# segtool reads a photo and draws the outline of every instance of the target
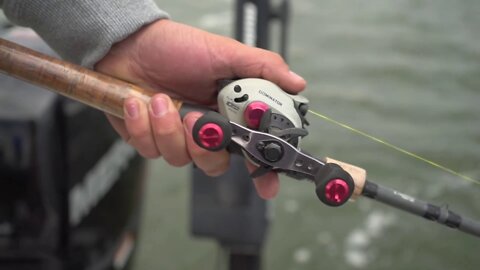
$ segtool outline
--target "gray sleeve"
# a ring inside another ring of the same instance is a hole
[[[108,52],[113,44],[124,39],[145,25],[162,18],[168,18],[168,14],[157,7],[153,0],[117,0],[113,1],[99,0],[0,0],[0,5],[3,9],[6,16],[12,23],[32,28],[64,59],[90,68]]]

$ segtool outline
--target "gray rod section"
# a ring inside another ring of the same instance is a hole
[[[415,215],[420,216],[447,226],[451,228],[455,228],[466,233],[479,237],[480,237],[480,222],[469,218],[464,217],[450,210],[445,206],[440,207],[420,200],[392,189],[374,183],[367,180],[362,195],[372,199],[405,211]]]

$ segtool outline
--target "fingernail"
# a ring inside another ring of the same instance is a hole
[[[125,104],[125,110],[129,118],[130,118],[134,119],[138,117],[139,113],[139,109],[138,104],[136,100],[130,99],[131,100],[127,100]]]
[[[153,97],[150,104],[152,112],[153,112],[154,116],[159,117],[163,116],[164,115],[168,112],[168,102],[165,97],[161,96],[156,96],[154,97]]]
[[[292,71],[289,71],[289,72],[296,80],[300,80],[305,82],[305,79],[296,73]]]

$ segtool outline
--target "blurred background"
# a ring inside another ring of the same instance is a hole
[[[480,179],[480,18],[480,2],[476,0],[337,1],[329,0],[291,0],[291,17],[288,37],[288,60],[292,70],[304,77],[309,82],[304,95],[310,100],[311,109],[451,168],[474,179]],[[318,201],[312,184],[282,177],[280,194],[268,204],[269,227],[263,249],[262,270],[342,269],[480,269],[479,242],[476,238],[363,198],[339,208],[329,208]],[[217,269],[225,253],[213,239],[193,237],[191,233],[191,169],[170,167],[161,160],[148,161],[144,200],[140,223],[140,237],[132,270],[167,269]],[[466,181],[325,121],[310,113],[309,137],[302,141],[302,148],[319,157],[328,156],[367,168],[369,179],[439,205],[448,205],[452,210],[480,220],[480,184]],[[235,0],[229,0],[156,0],[159,6],[170,13],[173,20],[226,36],[233,36]],[[116,228],[112,220],[125,212],[120,204],[109,202],[96,218],[102,221],[105,229]],[[86,221],[76,241],[87,247],[95,244],[95,237],[105,231],[91,229]],[[96,262],[101,251],[78,255],[73,248],[74,259],[82,262],[84,256]],[[131,190],[131,186],[117,186],[115,192],[121,197],[122,191]],[[1,223],[0,234],[8,234],[11,228]],[[75,114],[79,107],[68,105],[66,110]],[[72,127],[73,132],[87,128],[80,125]],[[279,49],[278,44],[271,44],[274,51]],[[98,119],[98,115],[88,115],[89,119]],[[12,244],[2,238],[0,244]],[[118,244],[107,239],[110,246]],[[80,150],[74,153],[82,159]],[[133,200],[138,200],[136,188]],[[50,239],[48,234],[41,239]],[[273,39],[278,38],[278,30]]]
[[[312,109],[431,159],[476,179],[480,179],[480,59],[480,2],[475,0],[450,1],[446,0],[368,1],[301,0],[292,2],[292,16],[288,43],[290,68],[307,79],[308,87],[304,93],[310,100]],[[472,237],[362,198],[337,209],[325,207],[317,199],[311,184],[282,178],[280,195],[271,202],[272,220],[264,249],[264,269],[479,269],[478,240]],[[310,136],[303,141],[303,148],[318,156],[330,156],[368,169],[369,179],[441,205],[448,204],[452,209],[480,219],[480,185],[465,181],[310,115]],[[149,175],[139,248],[134,269],[213,269],[221,254],[216,243],[207,239],[192,238],[189,233],[190,189],[189,170],[169,167],[159,160],[149,163]],[[183,0],[158,1],[159,6],[168,11],[174,20],[227,36],[233,36],[234,1],[220,0],[189,1]]]

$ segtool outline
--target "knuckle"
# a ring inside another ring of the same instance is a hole
[[[184,156],[178,157],[179,156],[173,157],[169,157],[164,155],[164,158],[166,162],[172,166],[177,167],[182,167],[190,163],[190,158]]]
[[[132,137],[129,135],[128,135],[124,138],[123,138],[127,144],[132,145],[130,146],[134,146],[134,144],[133,137]]]
[[[130,136],[130,140],[135,140],[149,136],[150,132],[150,130],[146,128],[130,128],[128,131],[128,132]]]
[[[203,164],[205,166],[199,166],[199,167],[206,175],[216,177],[214,176],[219,176],[226,172],[229,164],[228,159],[220,157],[217,159],[211,159],[212,162],[210,162]]]
[[[179,132],[183,132],[181,122],[176,120],[176,116],[172,113],[168,113],[165,117],[156,121],[153,126],[153,131],[156,135],[164,137],[165,136],[170,136],[178,134]]]
[[[146,150],[138,150],[138,152],[143,158],[150,159],[155,159],[161,156],[159,152],[158,151]]]
[[[151,143],[145,142],[145,140],[144,140],[130,136],[126,141],[128,144],[135,148],[139,155],[143,157],[144,158],[150,159],[154,159],[160,157],[161,155],[160,151],[157,150],[156,146],[152,146]]]
[[[270,51],[267,51],[268,54],[269,52],[272,61],[279,62],[284,62],[283,58],[279,53]]]
[[[161,126],[154,129],[154,133],[156,136],[163,137],[169,137],[173,136],[177,134],[179,130],[178,128],[170,125],[165,125],[167,126]]]
[[[273,53],[273,57],[275,61],[282,62],[283,62],[283,57],[277,53],[275,53],[277,52]]]
[[[208,176],[212,177],[216,177],[221,175],[227,170],[225,169],[212,169],[210,170],[204,170],[204,173]]]
[[[199,147],[195,146],[196,147],[190,147],[189,150],[190,156],[191,156],[196,160],[204,160],[213,152],[209,152],[209,151]]]

